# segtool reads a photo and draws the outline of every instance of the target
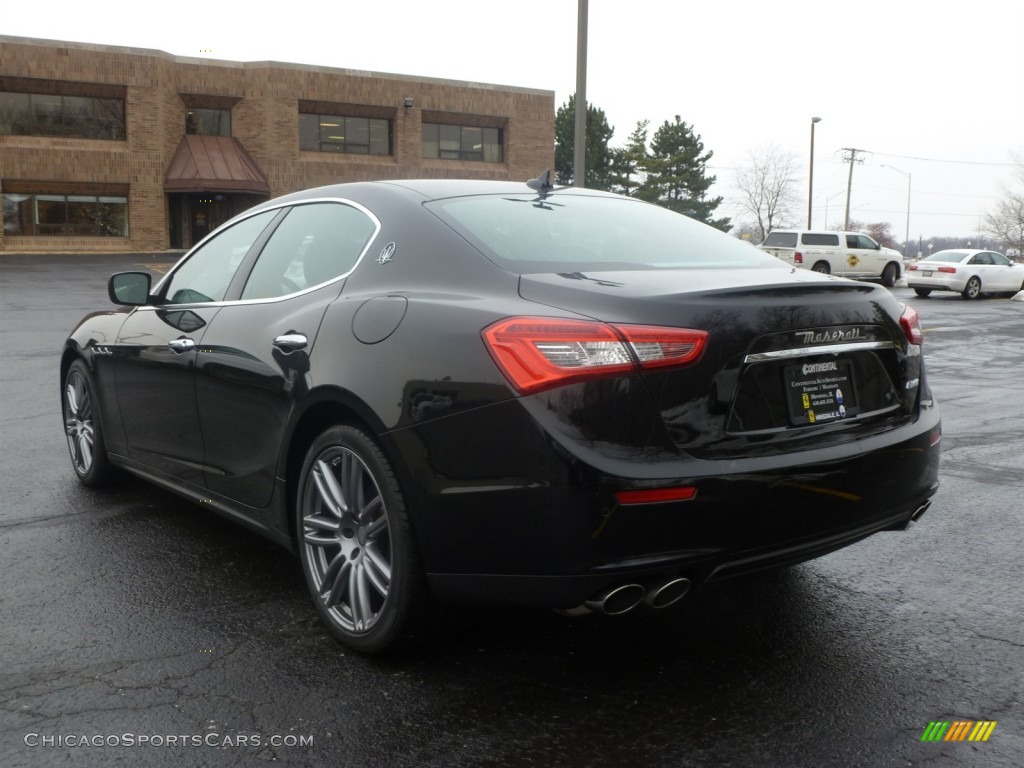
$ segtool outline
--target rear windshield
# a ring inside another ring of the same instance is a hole
[[[795,248],[797,244],[797,232],[773,232],[768,235],[762,246],[776,247]]]
[[[969,255],[966,251],[945,250],[934,253],[922,259],[922,261],[956,262],[960,262]]]
[[[457,231],[500,267],[515,273],[578,271],[584,269],[610,271],[645,269],[713,268],[743,268],[776,266],[778,262],[747,243],[680,214],[646,203],[630,199],[554,193],[542,199],[534,195],[481,195],[443,199],[427,203],[427,208]]]

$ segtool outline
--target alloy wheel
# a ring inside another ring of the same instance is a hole
[[[93,464],[95,452],[95,428],[93,418],[93,405],[90,392],[82,373],[72,370],[65,383],[64,404],[65,429],[72,461],[76,471],[80,476],[88,474]]]
[[[339,628],[348,633],[360,634],[371,631],[380,618],[391,590],[392,548],[388,511],[377,480],[364,461],[351,449],[341,446],[331,446],[318,455],[308,470],[301,507],[302,539],[308,572],[313,588],[330,618]]]

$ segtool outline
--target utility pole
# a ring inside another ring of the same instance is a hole
[[[845,213],[844,226],[844,230],[849,230],[850,222],[850,200],[852,185],[852,176],[854,163],[862,163],[864,158],[858,159],[856,154],[865,152],[864,150],[851,148],[843,148],[843,152],[846,153],[843,158],[843,162],[849,162],[850,166],[849,170]]]
[[[574,139],[574,155],[573,184],[577,187],[585,187],[586,157],[586,124],[587,110],[586,89],[588,0],[579,0],[578,7],[576,93],[575,92]]]

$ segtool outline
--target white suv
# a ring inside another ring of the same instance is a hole
[[[758,248],[790,264],[823,273],[857,279],[878,280],[886,287],[892,287],[900,277],[903,271],[901,254],[895,250],[881,246],[870,237],[861,233],[836,231],[773,230]]]

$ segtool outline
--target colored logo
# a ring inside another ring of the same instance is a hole
[[[987,742],[998,722],[996,721],[933,721],[928,724],[921,737],[922,742],[956,741]]]

